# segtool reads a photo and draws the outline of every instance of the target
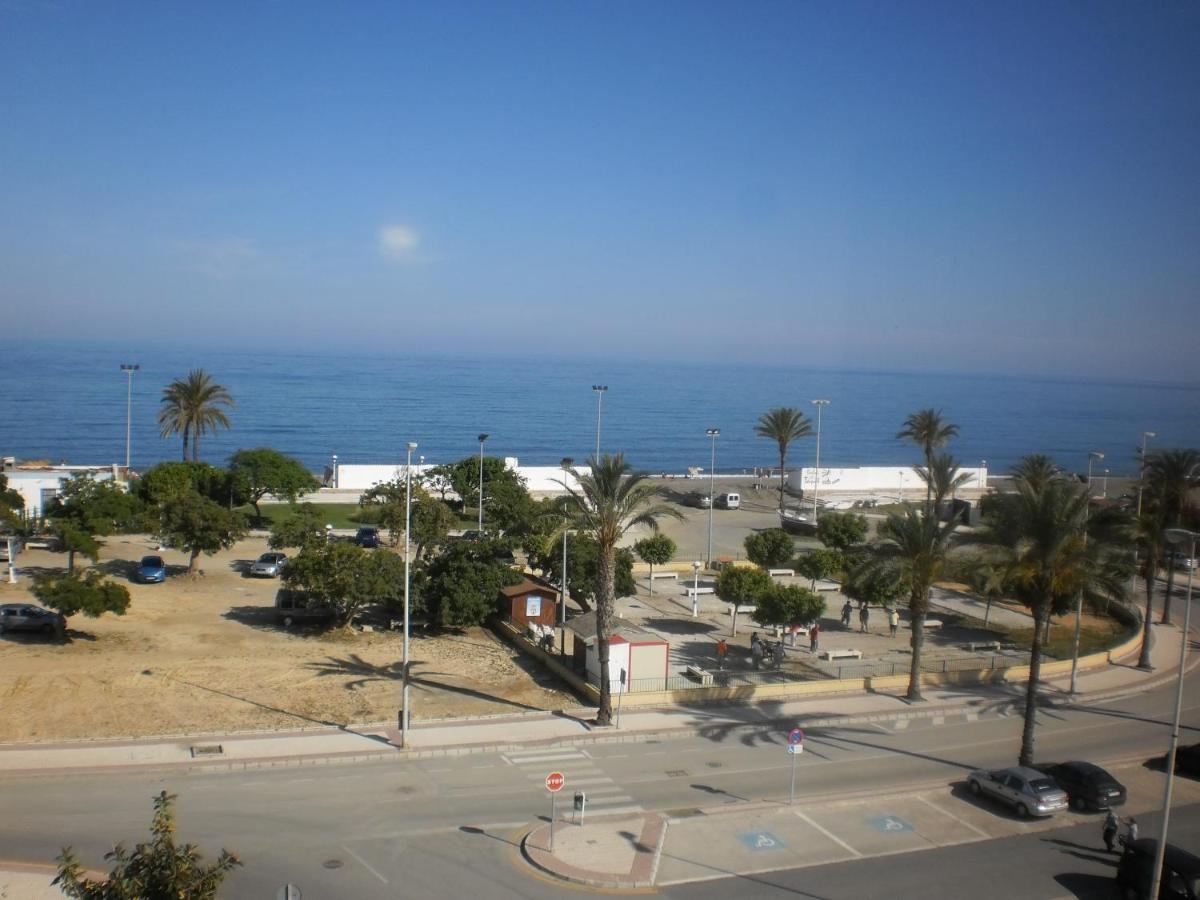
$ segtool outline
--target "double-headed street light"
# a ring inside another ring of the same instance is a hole
[[[479,499],[478,522],[478,529],[480,532],[480,539],[482,539],[483,523],[484,481],[484,444],[489,436],[487,433],[479,433],[478,440],[480,446],[479,465]]]
[[[708,428],[706,434],[710,437],[711,443],[710,474],[710,486],[708,512],[707,564],[711,567],[712,561],[713,517],[713,510],[716,501],[715,494],[715,447],[716,439],[720,434],[720,428]]]
[[[1194,564],[1189,570],[1183,629],[1181,643],[1173,725],[1166,762],[1166,782],[1164,790],[1162,831],[1157,843],[1150,897],[1158,897],[1160,888],[1169,821],[1176,755],[1179,738],[1186,659],[1190,639],[1189,634],[1194,571]],[[1198,533],[1184,529],[1174,528],[1165,530],[1164,535],[1171,546],[1190,545],[1189,558],[1195,560]]]
[[[814,523],[818,522],[818,505],[820,477],[820,458],[822,410],[831,403],[828,399],[815,399],[810,402],[817,408],[816,458],[814,479],[813,512]]]
[[[126,477],[128,480],[131,461],[131,403],[132,381],[133,374],[140,369],[140,364],[120,364],[120,370],[127,375],[127,419],[125,457],[125,463]]]
[[[593,385],[592,389],[597,395],[598,404],[597,409],[596,444],[595,459],[598,464],[600,455],[601,437],[602,400],[604,395],[608,389],[608,385]]]
[[[406,445],[407,454],[406,473],[406,506],[405,529],[405,547],[404,551],[405,571],[403,621],[402,700],[401,727],[401,746],[406,748],[410,721],[410,706],[409,675],[410,655],[409,651],[410,633],[410,595],[411,573],[410,543],[411,507],[411,465],[413,452],[419,444],[409,441]]]
[[[1077,672],[1081,633],[1083,592],[1080,588],[1077,596],[1073,642],[1072,661],[1070,684],[1070,693],[1074,695],[1077,691]],[[1082,540],[1085,548],[1087,543],[1087,529],[1090,516],[1090,503],[1092,491],[1093,463],[1105,458],[1104,453],[1096,451],[1090,451],[1088,455],[1087,484],[1085,499]]]

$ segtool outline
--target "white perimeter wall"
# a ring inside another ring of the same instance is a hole
[[[404,476],[405,463],[382,465],[345,464],[338,463],[335,478],[329,486],[342,490],[356,490],[363,491]],[[517,458],[505,458],[505,467],[514,471],[524,480],[527,490],[534,493],[563,493],[563,486],[558,482],[564,482],[573,487],[577,486],[577,480],[558,466],[519,466]],[[434,464],[414,465],[412,471],[414,478],[432,468]],[[577,467],[578,473],[587,474],[591,471],[586,467]]]
[[[817,486],[819,473],[819,489],[821,493],[884,493],[922,489],[923,482],[911,466],[882,467],[822,468],[805,467],[788,475],[788,488],[795,492],[803,492],[806,496]],[[974,467],[959,470],[971,477],[963,486],[963,490],[982,490],[986,488],[987,468]]]
[[[83,472],[90,473],[98,481],[107,481],[114,478],[117,467],[70,466],[28,470],[15,469],[4,472],[8,480],[8,487],[22,495],[26,516],[40,517],[44,514],[42,498],[44,490],[60,491],[63,484],[76,474]]]

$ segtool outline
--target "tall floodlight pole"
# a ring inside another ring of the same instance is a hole
[[[1082,589],[1078,591],[1076,603],[1070,686],[1070,693],[1074,695],[1077,691],[1077,672],[1081,633],[1081,626],[1083,593]],[[1090,503],[1092,492],[1092,475],[1094,462],[1104,459],[1104,453],[1092,450],[1088,455],[1087,486],[1084,515],[1082,540],[1085,548],[1087,543],[1087,529],[1090,516]]]
[[[410,680],[409,675],[410,655],[409,651],[410,633],[410,585],[411,581],[410,538],[411,512],[411,466],[412,454],[418,445],[414,442],[407,442],[406,485],[405,548],[404,552],[405,568],[403,623],[402,697],[401,734],[401,746],[406,748],[410,722]]]
[[[592,389],[597,395],[598,404],[597,409],[596,444],[595,459],[598,463],[600,455],[601,435],[602,399],[608,389],[608,385],[593,385]]]
[[[1189,641],[1190,618],[1194,573],[1194,564],[1189,570],[1188,583],[1185,606],[1185,617],[1182,634],[1173,725],[1166,762],[1166,782],[1164,790],[1162,830],[1157,844],[1150,897],[1158,897],[1160,888],[1165,849],[1167,839],[1176,755],[1179,738],[1186,658]],[[1189,558],[1195,560],[1198,534],[1188,529],[1166,529],[1164,534],[1171,545],[1190,544]]]
[[[709,512],[708,519],[707,563],[711,568],[712,562],[713,516],[713,509],[715,505],[715,447],[716,439],[720,434],[720,428],[708,428],[706,434],[710,437],[711,443],[710,474]]]
[[[814,523],[818,522],[818,505],[820,477],[820,458],[822,411],[824,407],[829,405],[830,401],[826,399],[815,399],[810,402],[817,408],[816,458],[814,481],[813,510]]]
[[[482,540],[483,522],[484,484],[484,444],[489,436],[487,433],[479,433],[478,438],[480,447],[479,466],[479,495],[478,528]]]
[[[559,618],[560,630],[560,655],[565,656],[565,622],[566,618],[565,607],[568,588],[568,529],[564,529],[563,533],[562,554],[562,564],[560,590],[560,614]],[[561,466],[564,471],[564,488],[567,474],[571,472],[573,464],[573,458],[566,457],[561,460]]]
[[[131,461],[131,407],[132,379],[134,372],[139,370],[140,364],[121,364],[119,369],[127,375],[127,426],[126,430],[125,463],[126,477],[128,480]]]
[[[1136,510],[1137,519],[1140,523],[1142,511],[1142,499],[1148,438],[1156,438],[1156,432],[1144,431],[1142,435],[1141,449],[1139,461],[1139,469]],[[1138,668],[1150,672],[1153,668],[1150,657],[1151,610],[1147,609],[1143,624],[1143,638],[1139,659]],[[1137,579],[1138,547],[1135,542],[1134,549],[1134,570],[1131,575],[1130,588],[1130,597],[1135,596]],[[1153,571],[1147,586],[1148,592],[1153,581]],[[1155,565],[1151,560],[1148,565]],[[1151,601],[1148,596],[1147,603]]]

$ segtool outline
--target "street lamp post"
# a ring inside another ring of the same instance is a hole
[[[411,572],[410,546],[411,504],[411,466],[412,454],[418,445],[414,442],[407,442],[405,542],[404,556],[405,564],[403,623],[402,696],[401,731],[401,746],[406,748],[410,723],[410,679],[409,675],[410,657],[409,647],[410,637],[410,594]]]
[[[698,618],[698,599],[699,595],[698,591],[699,587],[698,581],[702,563],[698,560],[693,562],[693,569],[694,573],[692,597],[692,618]]]
[[[483,523],[484,485],[484,444],[489,436],[487,433],[479,433],[478,438],[480,447],[479,468],[479,499],[478,522],[478,529],[480,532],[480,539],[482,539]]]
[[[560,614],[559,618],[560,630],[560,655],[565,656],[565,606],[568,588],[568,558],[567,551],[569,530],[565,528],[563,532],[562,555],[562,564],[560,590]],[[564,474],[570,471],[573,465],[573,458],[566,457],[561,460],[561,466],[564,470]]]
[[[820,477],[820,457],[822,414],[823,407],[828,406],[830,401],[826,399],[815,399],[810,402],[817,407],[817,419],[816,456],[814,482],[813,507],[813,517],[814,523],[818,522],[818,505]]]
[[[1160,888],[1166,842],[1167,841],[1176,754],[1179,739],[1186,659],[1189,641],[1189,633],[1194,571],[1193,566],[1189,571],[1183,630],[1181,644],[1173,724],[1166,764],[1166,779],[1163,802],[1163,821],[1161,833],[1157,843],[1150,897],[1158,897]],[[1165,530],[1164,535],[1172,546],[1190,544],[1189,558],[1195,559],[1198,533],[1184,529],[1173,528]]]
[[[708,428],[706,434],[710,437],[711,443],[710,472],[710,490],[709,495],[707,549],[707,565],[712,566],[713,509],[715,505],[715,447],[716,439],[720,434],[720,428]]]
[[[608,389],[608,385],[593,385],[592,389],[597,395],[598,404],[597,409],[596,443],[595,460],[599,462],[601,442],[601,427],[602,405],[603,396]]]
[[[986,459],[981,459],[980,468],[980,499],[987,493],[987,484],[986,471],[987,463]]]
[[[1080,642],[1083,593],[1081,588],[1077,595],[1075,618],[1070,685],[1070,692],[1073,696],[1077,691],[1077,673]],[[1090,516],[1090,503],[1092,492],[1092,475],[1094,462],[1105,459],[1103,452],[1091,451],[1088,455],[1087,488],[1085,503],[1082,540],[1086,549],[1087,537],[1087,529]]]
[[[1153,666],[1150,657],[1150,638],[1152,618],[1151,601],[1149,593],[1154,574],[1153,571],[1147,585],[1147,608],[1145,612],[1143,626],[1143,636],[1139,659],[1138,668],[1147,671],[1153,671]],[[1139,460],[1139,470],[1136,511],[1137,518],[1140,522],[1142,510],[1142,500],[1147,448],[1147,439],[1156,437],[1156,432],[1144,431],[1142,435],[1141,450]],[[1131,575],[1130,596],[1134,596],[1136,589],[1138,554],[1138,548],[1135,542],[1134,551],[1134,570]],[[1148,561],[1148,566],[1154,566],[1153,561]]]
[[[127,419],[125,457],[125,463],[126,477],[128,480],[131,461],[131,405],[132,379],[134,372],[139,371],[140,364],[120,364],[120,370],[127,375]]]
[[[1103,470],[1102,485],[1102,497],[1107,499],[1107,486],[1108,476],[1110,471],[1107,467]]]

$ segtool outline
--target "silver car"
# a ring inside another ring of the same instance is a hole
[[[1027,767],[1014,767],[994,771],[974,770],[968,777],[968,787],[975,796],[987,795],[1011,805],[1019,818],[1025,818],[1031,815],[1048,816],[1068,808],[1068,795],[1060,789],[1054,780],[1040,771]]]
[[[258,577],[278,577],[281,573],[287,559],[285,554],[277,552],[269,552],[261,555],[250,567],[250,575]]]
[[[0,633],[24,631],[42,633],[48,635],[62,632],[65,627],[65,619],[60,613],[29,604],[14,604],[0,604]]]

